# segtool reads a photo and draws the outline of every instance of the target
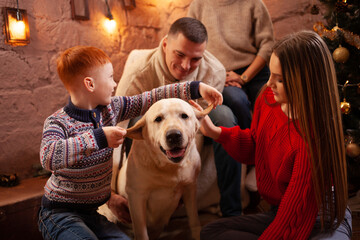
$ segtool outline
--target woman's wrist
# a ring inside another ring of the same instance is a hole
[[[212,139],[216,140],[220,137],[221,133],[221,128],[217,126],[214,125],[210,128],[213,128],[208,132],[210,133],[208,137],[212,138]]]

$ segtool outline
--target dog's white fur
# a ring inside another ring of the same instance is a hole
[[[146,113],[132,128],[128,129],[127,137],[134,138],[133,143],[127,160],[121,168],[118,179],[119,192],[128,199],[134,234],[136,240],[156,239],[160,234],[179,204],[181,197],[184,202],[193,239],[200,239],[200,223],[198,217],[197,201],[196,197],[197,181],[201,166],[200,156],[195,143],[195,136],[200,126],[198,119],[204,117],[212,108],[207,109],[202,112],[197,111],[184,101],[179,99],[164,99],[154,104]]]

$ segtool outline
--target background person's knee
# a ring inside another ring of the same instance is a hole
[[[219,105],[209,113],[209,116],[213,123],[217,126],[232,127],[237,125],[237,120],[232,111],[228,106],[224,105]]]

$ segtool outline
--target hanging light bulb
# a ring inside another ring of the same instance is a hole
[[[116,22],[113,17],[112,13],[111,13],[109,5],[107,0],[105,0],[105,1],[107,8],[108,13],[107,14],[107,18],[104,23],[104,25],[106,29],[109,33],[113,33],[116,27]]]
[[[110,33],[114,32],[114,31],[116,27],[116,21],[112,19],[107,19],[109,18],[105,19],[104,25],[107,31]]]
[[[10,14],[9,16],[9,23],[10,35],[11,39],[26,39],[26,36],[25,25],[24,21],[13,18]]]

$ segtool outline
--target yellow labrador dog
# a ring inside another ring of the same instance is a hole
[[[197,179],[201,166],[200,156],[195,143],[195,136],[200,126],[199,119],[211,112],[212,106],[200,112],[193,108],[185,101],[178,99],[166,99],[156,102],[134,126],[128,129],[126,136],[134,140],[127,160],[121,168],[118,179],[119,193],[128,199],[135,239],[140,240],[154,239],[158,238],[163,229],[178,206],[181,197],[185,206],[193,239],[200,239],[200,223],[198,217],[196,194],[197,186]]]

